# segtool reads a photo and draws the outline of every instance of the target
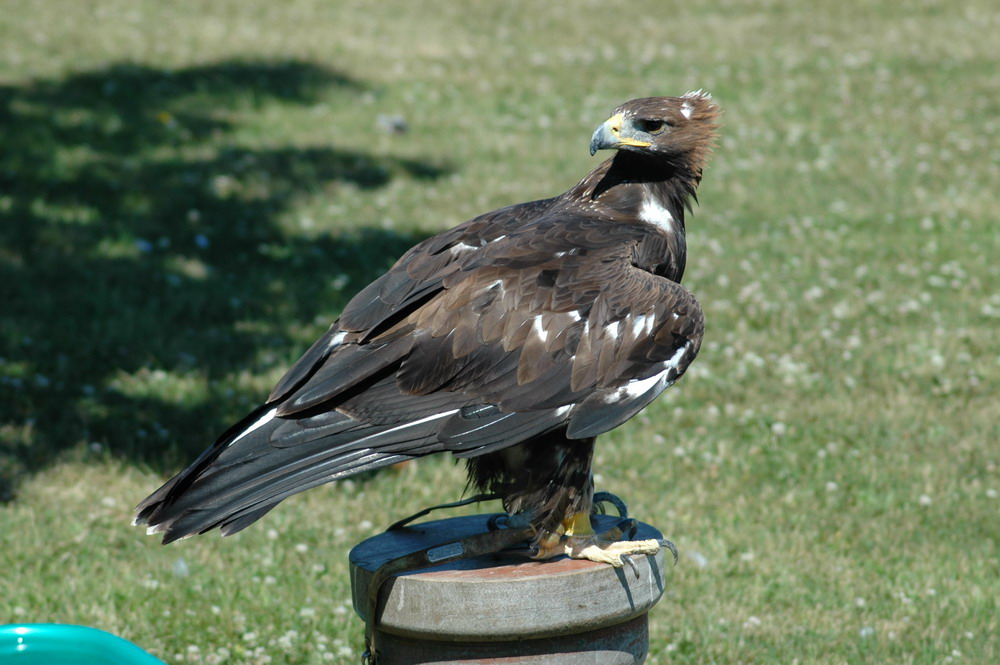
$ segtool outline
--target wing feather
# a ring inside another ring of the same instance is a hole
[[[267,404],[231,430],[193,464],[141,504],[138,518],[165,532],[165,541],[220,526],[225,533],[243,529],[289,495],[352,473],[443,450],[468,458],[517,444],[557,428],[568,428],[569,436],[584,438],[611,429],[636,413],[682,373],[698,351],[703,323],[697,301],[678,284],[635,267],[631,257],[646,230],[626,224],[555,212],[553,199],[497,211],[419,244],[402,257],[387,274],[361,291],[345,308],[338,322],[300,358],[273,390]]]

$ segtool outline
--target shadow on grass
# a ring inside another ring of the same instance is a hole
[[[284,365],[304,343],[290,332],[333,317],[351,293],[378,275],[419,238],[381,230],[309,237],[283,232],[278,218],[298,199],[317,194],[336,198],[338,182],[364,189],[383,187],[394,177],[436,178],[445,170],[430,164],[323,147],[250,149],[237,142],[238,120],[266,105],[352,104],[363,92],[363,86],[342,74],[304,62],[225,62],[176,71],[129,65],[0,88],[0,477],[0,500],[13,497],[19,477],[41,468],[81,442],[99,443],[103,451],[167,470],[199,451],[264,395],[231,379]]]

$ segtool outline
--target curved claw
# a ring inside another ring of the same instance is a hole
[[[624,563],[628,565],[636,579],[639,579],[640,575],[637,565],[630,554],[624,554],[620,556],[620,560]]]
[[[665,547],[666,549],[670,550],[673,556],[673,561],[675,567],[678,563],[679,557],[678,551],[676,547],[671,541],[664,539],[660,539],[658,542],[660,543],[661,547]]]

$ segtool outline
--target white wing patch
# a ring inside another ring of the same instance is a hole
[[[479,247],[461,242],[451,247],[449,251],[454,256],[459,256],[475,250],[479,249]]]
[[[638,339],[648,336],[651,332],[655,323],[655,317],[651,315],[640,314],[632,319],[632,332],[634,337]]]
[[[471,244],[464,242],[459,242],[450,247],[449,251],[453,256],[458,257],[473,251],[479,250],[489,244],[498,242],[506,238],[506,235],[501,235],[489,241],[482,238],[479,239],[478,244]]]
[[[692,341],[688,340],[685,344],[680,347],[670,359],[666,361],[665,366],[668,370],[671,369],[677,370],[680,366],[681,362],[690,349],[693,343]]]
[[[674,368],[668,368],[663,370],[659,373],[645,379],[637,380],[632,381],[623,388],[623,392],[622,399],[635,399],[645,394],[651,388],[657,386],[659,392],[666,388],[672,372]]]
[[[336,334],[332,336],[328,345],[328,349],[334,348],[340,345],[347,335],[347,331],[341,331]]]
[[[647,198],[644,202],[639,212],[639,217],[644,221],[654,225],[668,233],[675,233],[675,220],[671,212],[657,201],[651,198]]]
[[[532,331],[543,344],[547,339],[550,333],[543,327],[541,315],[536,315],[533,320],[532,327]]]
[[[667,388],[677,379],[679,370],[682,362],[692,346],[692,342],[688,341],[678,349],[670,359],[661,363],[662,369],[656,374],[647,378],[634,380],[622,387],[606,395],[603,400],[608,404],[640,398],[652,389],[658,394]]]
[[[269,422],[275,417],[278,408],[274,408],[264,414],[264,415],[226,445],[227,447],[231,446],[241,439],[255,431]]]
[[[382,432],[378,432],[357,439],[351,443],[356,444],[372,439],[422,425],[429,422],[451,416],[459,412],[459,408],[431,415],[417,420],[406,422]]]

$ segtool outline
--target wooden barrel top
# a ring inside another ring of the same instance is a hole
[[[382,585],[378,630],[405,636],[444,641],[500,641],[579,633],[622,623],[647,612],[661,598],[664,589],[664,549],[657,554],[633,556],[638,575],[629,567],[615,568],[610,565],[563,557],[537,562],[509,552],[448,563],[399,575]],[[350,553],[354,609],[363,620],[368,621],[368,582],[376,568],[394,558],[461,539],[487,530],[488,515],[474,515],[421,523],[375,536],[355,546]],[[634,539],[663,538],[658,530],[641,522]],[[594,526],[599,532],[613,527],[620,518],[595,515]]]

